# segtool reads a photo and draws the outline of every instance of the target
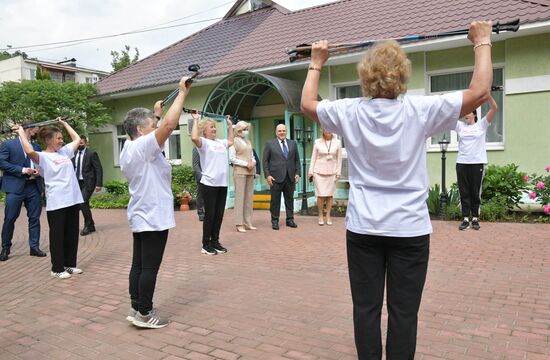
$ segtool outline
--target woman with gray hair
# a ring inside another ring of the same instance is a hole
[[[157,129],[157,122],[162,114],[162,102],[158,100],[154,107],[154,112],[145,108],[136,108],[129,111],[124,120],[124,128],[130,139],[125,142],[120,157],[120,166],[129,184],[130,200],[128,206],[128,220],[133,236],[133,255],[129,281],[129,290],[131,301],[131,308],[126,319],[138,327],[149,328],[162,328],[169,322],[159,317],[153,307],[153,296],[158,272],[163,256],[168,236],[168,229],[175,227],[173,199],[171,188],[171,166],[162,154],[165,143],[178,125],[183,106],[191,84],[186,82],[187,77],[183,77],[179,83],[179,93]]]
[[[491,22],[473,22],[470,26],[468,38],[474,45],[474,69],[470,87],[466,91],[434,96],[404,96],[412,65],[396,41],[380,42],[366,52],[358,67],[364,98],[318,101],[318,86],[322,68],[329,57],[327,40],[313,43],[311,60],[302,94],[302,109],[305,115],[321,124],[324,129],[343,136],[346,140],[346,148],[349,164],[349,199],[346,216],[348,265],[353,305],[355,340],[359,360],[382,358],[381,313],[386,283],[388,319],[386,359],[413,359],[416,347],[418,312],[426,276],[429,256],[429,240],[432,229],[426,203],[428,187],[425,142],[431,135],[454,129],[459,118],[471,112],[489,98],[492,76],[491,43]]]
[[[246,230],[256,230],[251,221],[253,206],[254,180],[256,171],[256,162],[253,154],[252,145],[248,138],[250,125],[244,121],[239,121],[234,127],[234,140],[233,145],[229,149],[229,160],[233,165],[233,169],[235,193],[235,203],[234,208],[235,224],[238,232],[246,232]]]

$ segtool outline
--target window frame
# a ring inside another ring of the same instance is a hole
[[[425,74],[425,80],[427,95],[435,95],[455,92],[464,90],[466,89],[460,89],[433,93],[431,89],[431,76],[448,75],[474,71],[474,66],[468,66],[466,67],[460,67],[440,70],[426,71]],[[503,132],[502,137],[502,141],[498,142],[486,142],[486,150],[504,150],[505,146],[505,109],[504,102],[506,93],[504,91],[503,102],[499,106],[498,111],[502,113],[502,126]],[[453,128],[450,132],[450,143],[447,152],[458,152],[458,136]],[[426,140],[426,148],[429,153],[440,152],[440,148],[439,144],[432,144],[432,136]],[[506,79],[505,74],[505,63],[493,63],[493,70],[498,69],[502,70],[503,87]],[[481,106],[476,109],[480,114]]]

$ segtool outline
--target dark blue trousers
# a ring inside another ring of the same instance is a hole
[[[30,248],[39,248],[40,232],[40,217],[42,209],[42,199],[37,184],[33,181],[27,181],[22,193],[6,193],[5,216],[1,234],[2,242],[2,248],[11,248],[15,222],[20,214],[22,204],[24,204],[27,210],[28,223],[29,243]]]

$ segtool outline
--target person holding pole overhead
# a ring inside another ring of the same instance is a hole
[[[80,137],[68,123],[58,117],[58,122],[65,128],[72,141],[68,144],[64,145],[63,134],[59,128],[51,126],[42,127],[39,131],[38,135],[42,142],[46,144],[46,149],[37,153],[26,137],[25,131],[22,126],[14,127],[18,134],[26,154],[34,163],[45,182],[46,192],[46,209],[49,228],[49,241],[52,267],[50,276],[61,279],[70,278],[72,274],[79,274],[83,272],[77,265],[77,259],[79,235],[79,210],[83,200],[71,160],[80,142]]]
[[[213,119],[205,118],[199,122],[199,114],[193,111],[192,115],[193,121],[193,125],[191,133],[191,139],[198,150],[200,158],[200,164],[202,171],[202,176],[199,185],[199,191],[201,191],[204,198],[204,216],[201,254],[216,255],[219,253],[226,253],[227,249],[223,247],[219,240],[219,235],[226,203],[229,170],[228,149],[233,143],[233,129],[230,116],[226,117],[227,134],[227,139],[220,139],[216,138],[216,123]]]
[[[469,88],[465,91],[433,96],[405,96],[412,65],[397,41],[381,41],[368,50],[357,66],[364,98],[318,101],[319,79],[325,63],[329,59],[328,43],[325,39],[312,44],[311,60],[302,94],[302,110],[305,115],[321,124],[328,131],[345,137],[349,164],[349,200],[346,217],[347,256],[353,306],[355,343],[359,360],[382,359],[381,315],[385,283],[387,288],[388,327],[386,345],[386,360],[413,359],[416,348],[418,313],[427,271],[429,255],[429,240],[432,229],[426,203],[428,184],[425,143],[430,136],[455,128],[459,118],[468,114],[489,99],[493,73],[491,55],[491,22],[477,21],[470,24],[468,38],[473,43],[474,57],[474,70]]]
[[[120,167],[129,184],[130,200],[128,206],[128,220],[133,236],[133,249],[132,262],[129,278],[129,288],[131,307],[126,319],[136,326],[142,328],[161,328],[168,325],[168,321],[159,316],[153,306],[153,298],[157,276],[162,260],[168,236],[169,229],[175,227],[173,199],[171,187],[171,166],[163,155],[164,144],[178,125],[184,102],[189,92],[191,85],[184,76],[179,83],[179,91],[165,116],[157,128],[157,120],[163,114],[162,101],[156,101],[154,111],[144,108],[134,108],[126,114],[123,125],[129,139],[124,144],[120,157]]]
[[[465,230],[470,226],[469,219],[471,213],[472,219],[471,225],[474,230],[479,230],[480,228],[478,217],[480,213],[481,190],[487,161],[487,155],[485,142],[487,129],[490,126],[498,108],[494,99],[490,97],[488,103],[490,108],[487,114],[478,122],[477,111],[464,115],[464,122],[458,121],[455,130],[459,136],[458,153],[456,167],[457,179],[460,196],[460,200],[463,220],[459,226],[459,230]]]

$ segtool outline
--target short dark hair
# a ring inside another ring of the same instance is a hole
[[[87,142],[88,139],[86,135],[79,135],[79,137],[83,140]]]

